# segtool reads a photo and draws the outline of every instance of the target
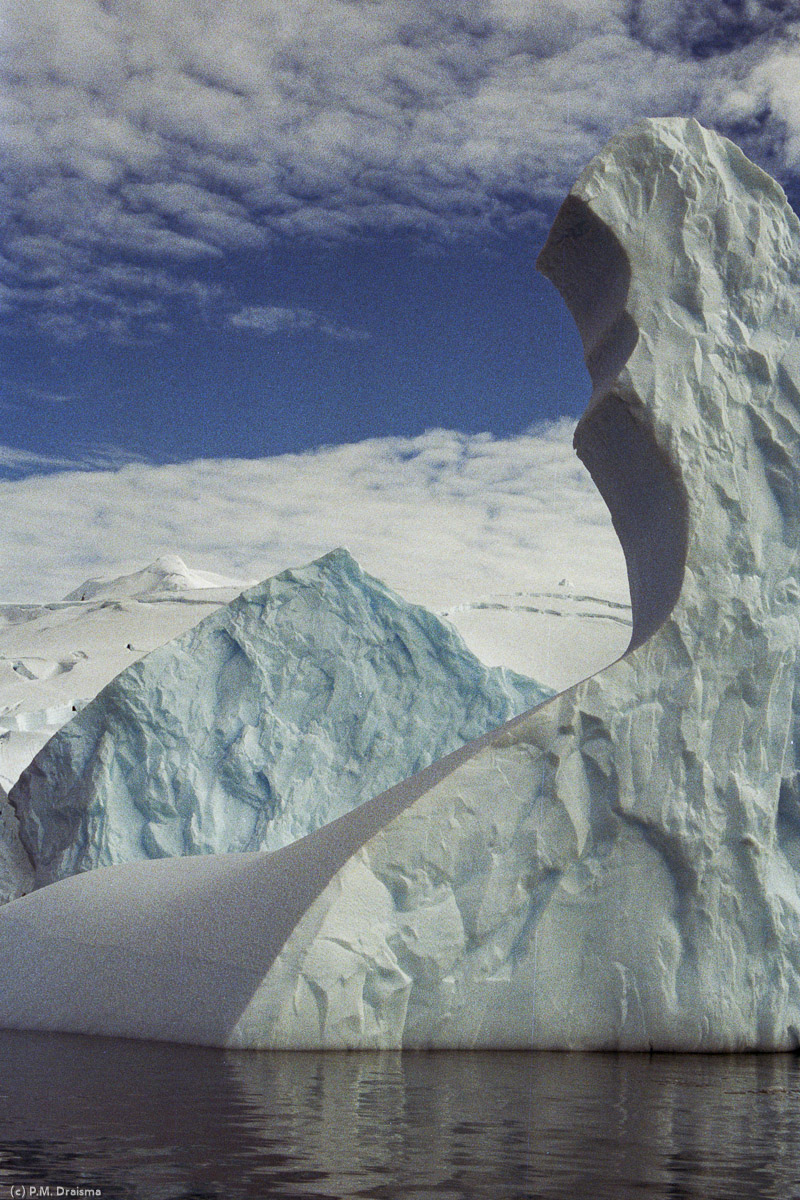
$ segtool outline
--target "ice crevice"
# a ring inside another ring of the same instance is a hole
[[[253,1047],[516,1047],[711,1051],[796,1049],[800,1027],[800,805],[798,798],[799,500],[800,226],[779,187],[729,142],[688,119],[643,121],[614,139],[584,170],[557,217],[538,264],[564,295],[582,336],[593,390],[574,442],[611,511],[628,565],[633,621],[631,646],[619,661],[274,853],[132,863],[55,882],[0,909],[0,1023]],[[148,988],[138,985],[146,961]]]

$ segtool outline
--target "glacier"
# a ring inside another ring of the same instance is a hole
[[[593,390],[574,442],[609,507],[626,557],[634,626],[629,650],[617,662],[279,851],[130,863],[70,877],[15,900],[0,910],[0,1025],[170,1039],[227,1046],[289,1048],[516,1047],[685,1051],[797,1050],[800,1046],[800,766],[797,749],[800,495],[800,225],[778,185],[730,143],[689,118],[644,121],[614,138],[583,172],[559,211],[538,265],[563,293],[583,340]]]
[[[38,887],[80,871],[144,858],[277,849],[317,828],[548,696],[551,692],[507,669],[484,667],[452,628],[421,607],[409,604],[361,569],[346,550],[337,550],[303,569],[291,570],[247,590],[194,627],[123,670],[36,755],[9,793]],[[164,559],[121,583],[138,591],[154,572],[162,591],[173,560]],[[78,590],[79,599],[95,599],[102,585],[90,581]]]

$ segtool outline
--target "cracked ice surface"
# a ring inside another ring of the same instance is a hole
[[[778,186],[729,143],[687,119],[645,121],[615,139],[585,170],[559,213],[539,264],[566,297],[582,335],[594,390],[575,441],[611,510],[628,563],[633,614],[633,646],[619,662],[281,852],[237,860],[239,937],[232,927],[227,958],[250,972],[220,993],[226,1012],[214,1024],[190,999],[218,979],[220,950],[213,888],[233,887],[233,869],[217,858],[205,903],[178,863],[145,864],[162,872],[161,908],[142,898],[128,867],[69,880],[9,904],[0,914],[3,1024],[130,1033],[249,1046],[512,1046],[686,1050],[787,1049],[800,1045],[800,786],[796,751],[800,422],[800,226]],[[180,991],[178,922],[178,896],[190,900],[192,969]],[[132,984],[145,960],[154,979],[147,995]],[[146,934],[152,920],[160,931],[156,958]],[[127,952],[121,976],[108,943]],[[65,963],[70,986],[57,982]]]

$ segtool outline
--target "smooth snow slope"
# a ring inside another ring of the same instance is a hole
[[[486,665],[506,666],[535,679],[555,691],[559,691],[595,673],[617,659],[629,645],[631,630],[631,608],[627,600],[614,599],[612,586],[604,596],[583,591],[568,579],[560,579],[555,572],[551,586],[535,589],[529,586],[512,591],[492,592],[435,611],[455,627],[473,653]],[[538,573],[545,564],[531,564],[531,577]]]
[[[516,1046],[693,1050],[786,1049],[800,1046],[800,808],[794,720],[800,605],[797,548],[800,525],[800,227],[778,186],[731,145],[689,119],[643,122],[614,140],[583,173],[557,219],[540,262],[571,305],[584,341],[595,393],[575,437],[610,506],[628,560],[634,620],[633,647],[619,662],[304,839],[274,854],[136,864],[72,878],[11,903],[0,912],[0,1022],[10,1026],[80,1030],[249,1046]]]
[[[21,837],[41,885],[83,870],[144,858],[278,848],[306,834],[551,694],[535,682],[501,669],[483,667],[451,627],[419,606],[410,605],[363,571],[345,550],[337,550],[303,569],[285,572],[249,590],[187,632],[124,670],[42,749],[8,795],[19,817]]]

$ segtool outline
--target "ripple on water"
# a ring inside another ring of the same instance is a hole
[[[800,1193],[800,1059],[792,1055],[693,1056],[471,1052],[340,1053],[326,1052],[238,1052],[77,1036],[0,1032],[0,1183],[101,1189],[103,1198],[138,1197],[156,1200],[224,1197],[357,1197],[378,1200],[559,1197],[624,1200],[625,1196],[787,1199]]]

